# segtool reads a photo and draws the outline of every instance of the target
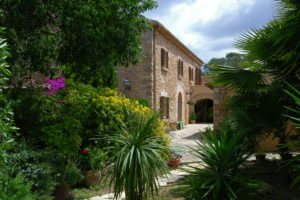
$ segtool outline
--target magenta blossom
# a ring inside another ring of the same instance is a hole
[[[62,90],[65,89],[65,78],[64,80],[63,76],[61,76],[56,80],[52,80],[48,77],[46,77],[46,82],[43,84],[48,87],[48,92],[47,90],[46,94],[51,95],[52,95],[58,91],[58,90]]]

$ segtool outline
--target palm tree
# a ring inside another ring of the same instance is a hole
[[[123,190],[125,191],[126,199],[131,200],[142,200],[147,199],[158,193],[158,177],[168,173],[168,168],[166,165],[166,161],[163,157],[163,155],[167,155],[169,150],[162,137],[155,136],[153,132],[155,125],[154,121],[159,118],[158,114],[154,114],[146,119],[140,114],[135,114],[124,107],[125,118],[128,123],[114,124],[114,125],[118,133],[106,139],[113,144],[109,149],[113,156],[112,157],[109,162],[113,164],[110,174],[110,184],[114,183],[114,188],[115,198],[119,198]]]
[[[211,76],[215,84],[223,85],[234,89],[237,93],[228,101],[227,106],[231,111],[231,115],[235,120],[240,129],[248,133],[249,137],[255,138],[273,133],[275,137],[279,138],[279,148],[283,159],[290,156],[287,154],[288,148],[282,144],[286,143],[291,130],[286,130],[288,120],[285,116],[289,111],[284,107],[292,104],[291,100],[289,96],[282,91],[287,87],[284,81],[289,80],[292,84],[297,82],[296,74],[300,71],[300,21],[298,20],[300,16],[300,2],[295,0],[276,0],[278,7],[278,16],[261,29],[253,29],[238,36],[234,45],[248,55],[249,61],[245,65],[249,68],[217,66],[211,67],[212,72]]]

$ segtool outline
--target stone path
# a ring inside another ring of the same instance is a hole
[[[200,135],[200,131],[203,132],[208,128],[213,128],[213,124],[188,124],[181,130],[176,131],[172,131],[169,133],[169,137],[171,140],[171,146],[175,146],[175,149],[182,149],[179,147],[184,147],[185,151],[179,153],[183,156],[180,163],[184,164],[196,162],[197,162],[201,161],[198,159],[190,153],[190,148],[195,148],[197,145],[195,141],[205,142],[204,141]]]

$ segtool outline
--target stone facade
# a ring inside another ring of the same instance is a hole
[[[141,98],[147,99],[148,101],[155,110],[160,111],[161,107],[161,97],[166,97],[168,99],[169,109],[168,107],[169,114],[168,119],[164,120],[171,122],[180,120],[185,124],[189,122],[190,108],[187,102],[191,98],[190,89],[191,87],[195,86],[195,80],[201,81],[201,74],[200,67],[202,66],[203,62],[195,55],[162,25],[156,21],[151,21],[151,24],[154,30],[144,33],[141,39],[143,48],[144,58],[141,63],[129,68],[121,67],[118,68],[118,90],[126,95],[130,97]],[[162,66],[162,48],[167,53],[168,61],[163,61],[166,66]],[[179,59],[183,62],[182,75],[178,75],[178,63]],[[124,80],[130,80],[130,90],[125,88]],[[194,80],[189,80],[191,75]],[[200,73],[196,74],[196,68]],[[193,73],[189,72],[192,68]]]

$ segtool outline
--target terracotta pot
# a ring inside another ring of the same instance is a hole
[[[195,124],[196,120],[190,120],[191,122],[191,124]]]
[[[70,189],[69,185],[65,186],[57,186],[54,192],[55,200],[64,200],[70,197],[71,196]]]
[[[170,167],[174,167],[177,168],[179,166],[180,162],[180,160],[170,160],[169,159],[168,164]]]
[[[99,183],[101,179],[101,172],[99,171],[85,171],[84,174],[84,180],[86,185],[89,186],[94,186],[98,184],[99,184]]]

